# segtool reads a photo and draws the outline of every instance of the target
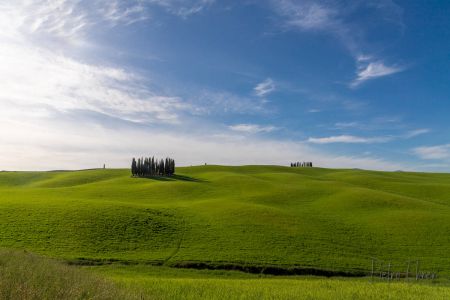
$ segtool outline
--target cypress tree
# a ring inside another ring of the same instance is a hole
[[[150,158],[150,163],[151,161],[150,165],[151,163],[150,169],[150,173],[153,177],[155,168],[154,162],[154,158],[152,158],[154,157]]]
[[[172,176],[172,159],[168,158],[167,161],[168,159],[168,166],[167,168],[168,172],[168,176]]]
[[[140,176],[141,176],[141,160],[142,159],[138,158],[137,165],[137,175]]]
[[[137,170],[136,161],[134,157],[132,160],[131,170],[132,176],[135,176],[136,174],[136,168]]]
[[[154,157],[152,157],[153,165],[152,175],[156,175],[156,171],[157,167],[156,169],[157,160],[154,159]]]
[[[147,174],[148,160],[147,158],[144,158],[144,165],[143,176],[146,176]]]
[[[168,158],[166,158],[165,161],[165,166],[164,171],[165,175],[169,175],[169,165]]]
[[[172,159],[172,175],[176,174],[175,173],[175,161],[176,160]]]

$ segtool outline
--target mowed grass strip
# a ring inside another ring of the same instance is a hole
[[[129,170],[92,170],[68,172],[0,172],[0,246],[30,250],[49,256],[73,260],[82,260],[163,263],[171,265],[187,262],[201,262],[218,265],[223,264],[295,266],[338,271],[370,271],[372,256],[397,266],[401,272],[409,261],[420,260],[420,270],[450,275],[450,262],[447,258],[450,247],[450,175],[442,174],[323,169],[319,168],[294,168],[275,166],[196,166],[176,169],[178,176],[173,178],[131,178]]]

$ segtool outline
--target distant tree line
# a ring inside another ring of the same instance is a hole
[[[290,166],[293,167],[313,167],[313,163],[311,162],[294,162],[293,164],[292,162]]]
[[[132,176],[137,177],[160,176],[170,176],[174,175],[175,171],[175,161],[170,158],[162,159],[158,160],[153,157],[149,158],[138,158],[137,161],[134,157],[132,160],[131,169]]]

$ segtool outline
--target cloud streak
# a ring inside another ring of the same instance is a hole
[[[417,156],[422,159],[429,160],[433,160],[450,159],[450,144],[443,144],[445,145],[430,146],[426,146],[418,147],[413,149],[413,153]]]
[[[353,88],[357,87],[364,82],[403,71],[402,67],[386,65],[382,60],[376,58],[371,52],[370,48],[366,47],[365,37],[366,35],[364,24],[354,24],[347,18],[354,12],[362,8],[369,10],[373,13],[387,16],[388,17],[378,19],[392,23],[398,26],[403,24],[401,20],[402,12],[400,8],[390,1],[371,1],[353,2],[341,1],[337,2],[305,0],[301,1],[287,0],[271,0],[272,6],[277,14],[282,18],[283,25],[285,28],[298,30],[304,32],[318,32],[330,34],[346,47],[355,60],[357,67],[357,77],[348,85]]]
[[[19,111],[15,108],[39,107],[39,110],[56,110],[64,112],[77,111],[89,111],[128,121],[143,123],[161,122],[166,123],[178,123],[180,114],[187,112],[194,112],[196,108],[179,97],[158,92],[150,88],[149,81],[130,70],[114,66],[87,63],[78,58],[72,57],[69,53],[80,51],[81,46],[93,43],[88,36],[92,29],[101,30],[106,26],[127,25],[148,19],[150,6],[160,6],[167,9],[177,4],[177,1],[125,1],[111,0],[76,1],[62,0],[53,1],[47,0],[39,1],[13,0],[0,3],[0,58],[0,108],[4,111]],[[183,7],[202,7],[209,5],[212,1],[183,1]]]
[[[341,135],[337,136],[332,136],[328,137],[316,138],[312,137],[307,140],[309,143],[318,144],[327,144],[338,143],[361,144],[384,143],[391,141],[393,137],[361,137],[349,135]]]
[[[429,129],[424,128],[420,129],[412,130],[408,132],[404,135],[404,138],[408,139],[411,138],[426,134],[430,132],[431,130]]]
[[[148,149],[152,149],[152,153],[158,156],[170,155],[177,158],[178,165],[215,164],[233,165],[250,164],[272,164],[287,165],[289,161],[295,161],[301,159],[307,159],[314,162],[318,166],[393,170],[405,168],[404,166],[373,157],[344,156],[334,155],[322,152],[303,143],[246,137],[244,143],[240,136],[229,135],[226,139],[220,136],[215,136],[209,133],[201,133],[191,132],[187,133],[148,128],[140,128],[112,127],[96,122],[95,124],[83,122],[76,118],[73,122],[53,115],[46,117],[30,115],[26,120],[9,120],[0,118],[0,141],[4,146],[0,148],[0,164],[3,169],[24,170],[74,169],[102,166],[104,162],[109,167],[128,167],[130,157],[148,154]],[[28,134],[33,129],[33,135]]]
[[[181,164],[198,164],[206,162],[224,164],[284,164],[306,158],[319,166],[334,167],[353,167],[373,169],[399,169],[403,167],[374,157],[338,156],[320,151],[313,145],[346,140],[355,143],[375,142],[374,138],[348,136],[316,138],[308,143],[263,138],[257,133],[268,133],[279,129],[273,125],[236,124],[224,129],[222,124],[201,130],[197,128],[206,123],[200,118],[205,115],[267,113],[263,99],[276,90],[275,82],[269,77],[247,92],[253,95],[244,97],[225,91],[205,91],[191,98],[162,92],[151,82],[132,70],[108,63],[92,63],[87,52],[99,45],[90,36],[91,31],[97,32],[152,19],[152,8],[159,7],[171,14],[184,18],[200,12],[212,5],[213,1],[164,1],[150,0],[130,1],[82,0],[30,1],[20,0],[0,2],[0,112],[0,165],[9,169],[67,169],[96,167],[106,162],[108,166],[128,167],[128,157],[147,154],[150,148],[154,154],[175,156]],[[300,26],[306,30],[321,30],[337,16],[320,5],[310,9],[295,26]],[[185,119],[193,117],[201,119],[193,126]],[[221,133],[230,134],[227,139],[220,138]],[[65,47],[54,47],[53,42],[60,43]],[[84,115],[95,116],[90,119]]]
[[[236,124],[228,127],[233,131],[239,132],[252,134],[259,133],[266,133],[271,132],[276,130],[278,129],[274,126],[268,125],[270,126],[263,126],[255,124]]]
[[[254,92],[256,96],[260,97],[264,97],[275,91],[276,87],[274,81],[270,78],[268,78],[262,82],[258,83],[254,88]]]
[[[0,107],[11,106],[40,106],[62,111],[79,110],[87,110],[126,120],[138,122],[150,122],[154,121],[177,122],[177,111],[188,110],[190,106],[182,102],[180,98],[154,94],[145,88],[138,76],[122,69],[81,63],[75,60],[62,56],[57,55],[45,49],[28,48],[24,45],[4,45],[0,49],[0,85],[2,91],[0,95]]]
[[[156,4],[164,8],[169,12],[178,16],[185,18],[195,14],[199,13],[215,3],[215,0],[147,0],[149,3]]]
[[[324,5],[317,1],[302,1],[282,0],[272,1],[272,4],[276,11],[276,12],[285,18],[285,26],[292,27],[305,31],[314,30],[326,30],[330,29],[332,25],[336,25],[337,21],[336,19],[337,15],[337,11],[331,7]]]
[[[392,66],[386,66],[383,62],[380,61],[376,62],[371,62],[364,66],[361,66],[357,74],[357,78],[349,85],[354,88],[369,80],[373,79],[388,76],[400,72],[404,71],[404,67]]]

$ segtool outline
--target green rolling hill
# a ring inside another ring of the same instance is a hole
[[[173,265],[205,264],[213,266],[229,265],[242,266],[277,266],[281,268],[297,267],[350,272],[370,271],[372,256],[403,268],[408,260],[420,260],[421,270],[437,271],[441,274],[450,274],[450,174],[442,174],[323,169],[319,168],[292,168],[276,166],[249,166],[235,167],[215,166],[179,167],[174,178],[131,178],[128,170],[96,170],[57,172],[0,172],[0,247],[24,249],[48,256],[81,262],[96,263],[111,261]]]

